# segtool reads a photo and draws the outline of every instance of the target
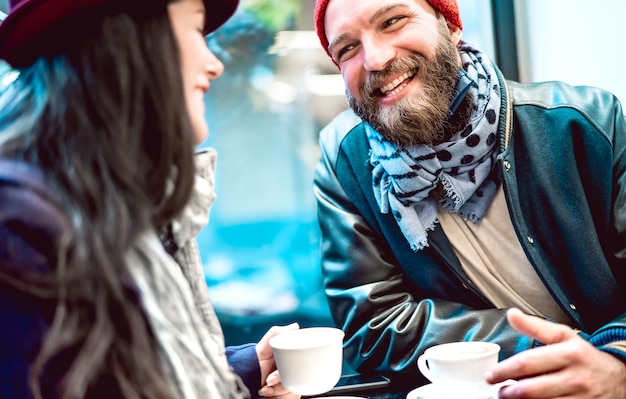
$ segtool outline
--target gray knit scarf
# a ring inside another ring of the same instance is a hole
[[[132,278],[141,292],[141,304],[154,334],[162,367],[173,391],[180,399],[203,399],[242,398],[250,396],[245,386],[229,367],[225,354],[224,337],[218,320],[210,302],[195,239],[196,234],[208,222],[209,208],[215,197],[213,190],[213,168],[215,160],[215,151],[209,150],[196,157],[197,174],[194,195],[179,219],[173,223],[172,230],[177,250],[173,258],[166,252],[156,232],[148,231],[143,234],[126,256]]]
[[[375,197],[382,213],[392,212],[402,232],[414,251],[419,251],[428,245],[427,231],[434,229],[439,207],[458,214],[475,223],[481,220],[496,193],[497,183],[491,171],[496,157],[497,128],[500,104],[500,94],[495,70],[487,56],[469,44],[461,42],[460,51],[463,68],[456,90],[457,95],[451,104],[460,102],[458,96],[471,92],[477,104],[477,109],[471,117],[469,125],[457,132],[447,141],[434,146],[420,145],[401,150],[368,125],[366,130],[370,146],[370,163],[374,166],[372,180]],[[440,183],[446,194],[438,201],[430,194]]]

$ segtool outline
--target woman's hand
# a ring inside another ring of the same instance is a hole
[[[269,344],[270,338],[282,332],[299,329],[297,322],[286,326],[273,326],[268,331],[256,345],[256,350],[259,361],[261,373],[262,388],[259,392],[259,396],[270,397],[280,399],[296,399],[301,397],[293,393],[283,386],[280,380],[280,376],[276,368],[272,350]]]
[[[537,317],[527,315],[516,309],[510,309],[507,314],[508,321],[519,332],[541,342],[546,345],[522,352],[502,361],[486,374],[486,378],[489,383],[497,383],[510,379],[517,379],[519,382],[500,388],[499,399],[528,398],[584,398],[613,399],[626,397],[626,365],[615,357],[599,350],[580,337],[574,330],[567,326],[547,321]]]

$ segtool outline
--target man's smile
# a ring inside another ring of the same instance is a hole
[[[416,75],[416,71],[408,71],[403,74],[395,79],[391,82],[375,90],[375,95],[381,97],[391,97],[397,94],[405,88],[413,77]]]

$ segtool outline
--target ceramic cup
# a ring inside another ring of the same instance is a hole
[[[486,399],[493,393],[493,386],[484,381],[484,373],[497,364],[500,346],[494,343],[475,341],[455,342],[437,345],[428,348],[418,359],[418,367],[421,373],[436,386],[438,391],[446,398]]]
[[[305,396],[324,394],[331,390],[336,384],[341,376],[343,352],[343,345],[344,332],[340,329],[328,327],[309,327],[285,332],[272,337],[269,342],[272,348],[274,357],[281,379],[282,384],[294,393]]]

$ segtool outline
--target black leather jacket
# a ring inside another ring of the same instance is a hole
[[[500,147],[496,166],[516,233],[528,258],[556,301],[585,338],[601,349],[626,360],[626,125],[620,104],[614,96],[594,88],[569,86],[562,83],[521,84],[504,80],[500,74],[502,101],[499,130]],[[326,293],[335,322],[346,331],[345,358],[356,369],[417,374],[416,359],[429,345],[458,340],[485,340],[500,343],[504,358],[538,344],[519,334],[508,325],[504,309],[496,309],[465,275],[449,242],[441,228],[429,233],[429,247],[413,253],[391,214],[381,214],[373,195],[367,142],[361,120],[350,111],[345,111],[321,132],[322,157],[315,174],[315,187],[322,238],[322,263]]]

